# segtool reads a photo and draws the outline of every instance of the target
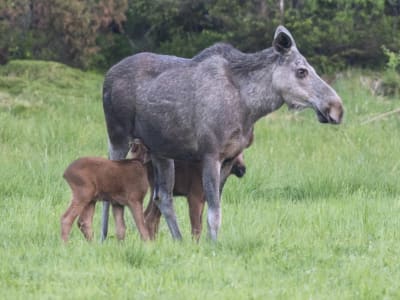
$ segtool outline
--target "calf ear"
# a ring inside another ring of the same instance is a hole
[[[145,152],[144,155],[143,160],[143,164],[147,164],[151,159],[151,157],[149,153],[147,152]]]
[[[148,149],[144,144],[140,143],[139,145],[138,143],[138,149],[141,155],[142,163],[144,164],[148,163],[151,159],[151,157]]]
[[[288,53],[293,47],[296,47],[295,41],[289,31],[283,26],[278,26],[278,27],[275,32],[273,43],[273,46],[276,51],[282,54]]]

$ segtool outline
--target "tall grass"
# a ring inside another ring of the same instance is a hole
[[[0,71],[0,298],[5,299],[300,299],[398,299],[400,295],[400,233],[399,229],[400,201],[400,118],[395,115],[373,121],[371,117],[397,108],[399,99],[376,98],[360,83],[361,71],[348,71],[334,85],[346,104],[345,122],[339,126],[320,125],[312,111],[293,113],[284,108],[257,123],[254,144],[245,154],[248,171],[243,179],[229,178],[223,197],[223,220],[218,244],[209,243],[204,235],[198,244],[191,241],[186,201],[176,199],[175,206],[184,238],[183,242],[173,242],[163,221],[157,241],[143,244],[130,220],[126,242],[117,242],[111,225],[111,237],[103,244],[86,242],[75,225],[72,231],[70,243],[66,246],[61,244],[59,218],[68,205],[71,193],[61,177],[65,167],[77,157],[87,155],[106,156],[106,136],[101,100],[102,76],[71,69],[59,64],[44,62],[14,61]],[[95,235],[99,237],[100,221],[100,205],[94,220]]]

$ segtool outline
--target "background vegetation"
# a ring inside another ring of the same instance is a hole
[[[194,0],[69,0],[0,0],[0,59],[31,58],[35,59],[54,60],[83,68],[107,68],[123,57],[142,51],[149,51],[190,57],[216,41],[227,41],[243,51],[257,51],[270,46],[274,30],[278,24],[283,23],[292,31],[301,50],[318,69],[326,73],[341,69],[349,65],[366,66],[375,68],[384,66],[385,58],[381,46],[385,45],[389,50],[397,52],[400,47],[400,37],[399,24],[400,4],[399,0],[293,0],[289,1],[277,0]],[[284,4],[283,15],[280,7],[280,3]]]

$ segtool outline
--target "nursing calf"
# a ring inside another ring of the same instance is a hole
[[[183,196],[187,197],[189,207],[189,211],[191,226],[192,237],[197,240],[199,239],[202,231],[202,218],[205,201],[205,197],[202,184],[202,168],[201,164],[187,161],[175,161],[175,182],[173,192],[173,196]],[[153,239],[157,233],[161,215],[161,213],[156,204],[151,198],[144,214],[145,216],[145,222],[151,238]],[[246,171],[242,153],[234,159],[233,165],[228,175],[232,174],[239,178],[243,177]],[[153,188],[154,184],[152,181],[152,167],[148,170],[150,175],[149,178],[150,184]]]
[[[135,151],[143,154],[140,158],[114,161],[99,157],[87,157],[81,158],[71,163],[64,173],[64,178],[68,183],[72,191],[72,199],[70,205],[61,218],[61,237],[66,243],[73,223],[79,215],[78,226],[87,240],[91,240],[93,236],[92,224],[96,201],[104,199],[112,203],[114,212],[122,211],[123,206],[129,206],[137,227],[143,240],[149,240],[149,233],[144,223],[143,206],[143,200],[147,192],[149,186],[146,169],[143,164],[145,157],[145,150]],[[123,240],[125,232],[125,225],[123,221],[117,220],[116,225],[117,237]],[[139,144],[135,147],[141,147]]]

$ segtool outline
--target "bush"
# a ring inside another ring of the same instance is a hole
[[[124,57],[138,52],[147,51],[189,57],[218,41],[228,42],[244,52],[252,52],[264,49],[271,45],[274,30],[278,24],[283,23],[293,34],[300,50],[320,72],[329,73],[352,66],[383,68],[386,56],[382,54],[381,46],[386,44],[389,49],[400,49],[400,33],[399,27],[400,6],[397,1],[377,0],[339,0],[285,1],[285,10],[283,16],[277,0],[200,0],[196,1],[180,0],[151,1],[145,0],[72,0],[67,2],[63,0],[2,0],[0,4],[0,64],[6,62],[8,58],[23,58],[60,61],[67,64],[84,68],[107,68]],[[391,79],[394,74],[387,74]]]
[[[382,79],[381,88],[379,89],[379,93],[386,96],[396,96],[396,97],[400,95],[400,76],[399,72],[400,66],[400,52],[396,53],[396,52],[390,50],[384,46],[382,46],[383,52],[387,58],[387,61],[385,71],[383,74]]]

